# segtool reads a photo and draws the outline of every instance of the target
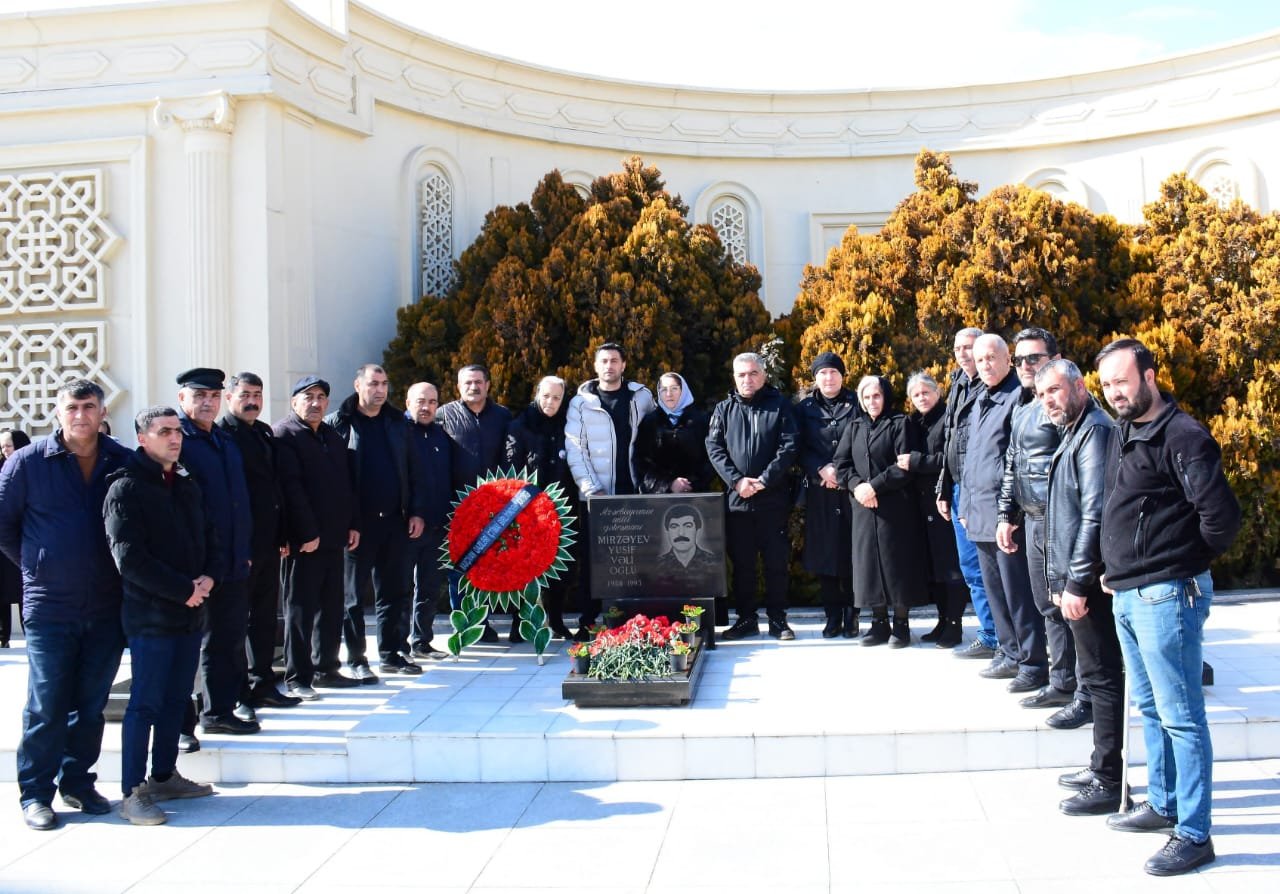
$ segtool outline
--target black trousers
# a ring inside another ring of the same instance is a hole
[[[1018,663],[1020,672],[1047,679],[1047,658],[1044,619],[1036,607],[1027,568],[1024,529],[1019,527],[1014,536],[1019,550],[1012,554],[1005,553],[993,542],[975,542],[984,586],[1002,650],[1007,658]]]
[[[356,550],[346,552],[344,566],[345,618],[343,629],[349,667],[367,663],[364,611],[368,593],[372,588],[375,611],[377,646],[380,657],[385,658],[400,651],[406,636],[402,628],[407,592],[404,586],[404,567],[406,547],[409,541],[406,520],[397,515],[362,519],[360,541]]]
[[[1113,612],[1113,601],[1110,595],[1099,592],[1088,597],[1088,613],[1080,621],[1069,621],[1076,645],[1081,683],[1089,691],[1093,706],[1093,749],[1090,766],[1098,780],[1108,785],[1119,784],[1121,773],[1121,750],[1127,707],[1124,703],[1124,665]]]
[[[405,597],[402,601],[401,633],[410,639],[400,644],[399,650],[424,649],[431,644],[434,619],[438,609],[445,576],[440,566],[441,549],[446,531],[443,525],[426,527],[419,539],[407,541],[403,563],[404,577],[402,584]]]
[[[253,557],[250,575],[247,582],[248,596],[248,625],[246,642],[247,688],[249,692],[275,686],[273,666],[278,611],[280,604],[280,555],[276,549]]]
[[[764,578],[766,611],[771,620],[784,620],[786,615],[789,575],[790,544],[786,529],[787,511],[783,508],[776,511],[764,509],[754,511],[726,513],[726,534],[729,557],[732,565],[731,592],[738,618],[756,615],[756,558],[762,559]]]
[[[965,606],[969,598],[969,592],[965,582],[961,579],[954,581],[929,581],[928,588],[931,603],[935,605],[939,620],[960,620],[963,615]]]
[[[339,652],[343,623],[343,549],[328,549],[305,553],[293,553],[282,561],[282,572],[286,627],[285,636],[286,682],[310,686],[316,673],[334,673],[340,668]]]
[[[1075,643],[1068,623],[1050,597],[1045,571],[1044,532],[1044,520],[1027,515],[1025,519],[1026,537],[1026,561],[1035,604],[1044,619],[1049,663],[1049,681],[1054,688],[1067,692],[1074,692],[1077,688]]]
[[[247,668],[245,646],[249,612],[248,580],[226,581],[215,586],[208,596],[208,630],[203,639],[200,657],[200,690],[202,698],[202,719],[223,717],[232,713],[242,692]]]

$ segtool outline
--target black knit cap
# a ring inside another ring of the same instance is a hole
[[[836,353],[829,351],[825,351],[816,356],[810,366],[810,372],[812,376],[816,377],[817,373],[823,369],[830,368],[834,368],[843,376],[847,374],[845,366],[841,358]]]

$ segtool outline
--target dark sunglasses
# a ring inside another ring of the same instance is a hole
[[[1016,356],[1013,359],[1013,365],[1016,366],[1034,365],[1048,358],[1048,353],[1033,353],[1024,355]]]

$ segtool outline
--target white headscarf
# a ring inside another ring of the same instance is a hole
[[[662,379],[668,377],[676,377],[681,383],[681,396],[675,408],[669,408],[659,399],[659,407],[666,413],[673,424],[679,419],[684,409],[692,405],[694,400],[691,390],[681,374],[673,372],[668,372],[659,377],[658,383],[660,388]]]

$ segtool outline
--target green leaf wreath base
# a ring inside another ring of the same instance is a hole
[[[488,591],[476,587],[464,572],[458,581],[457,588],[461,598],[459,608],[450,612],[450,622],[454,632],[447,639],[447,650],[455,658],[460,656],[462,649],[475,643],[481,638],[488,615],[494,611],[512,611],[518,614],[520,635],[533,645],[540,666],[544,660],[543,655],[553,634],[547,624],[547,614],[541,600],[541,592],[554,579],[559,579],[573,560],[568,548],[576,542],[575,517],[571,514],[569,500],[558,483],[551,483],[542,492],[552,501],[561,524],[558,549],[551,565],[519,591]],[[506,479],[517,479],[537,485],[537,472],[510,469],[491,473],[478,479],[475,485],[459,491],[453,508],[455,512],[469,494],[486,483]],[[441,568],[454,569],[447,535],[442,546]]]

